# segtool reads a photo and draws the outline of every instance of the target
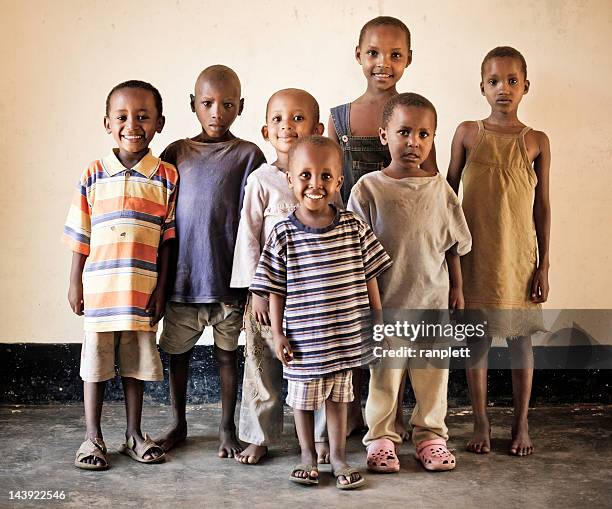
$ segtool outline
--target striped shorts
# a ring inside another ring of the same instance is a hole
[[[353,393],[352,374],[351,369],[327,375],[321,378],[303,381],[288,380],[288,390],[286,402],[290,407],[300,410],[318,410],[328,398],[333,402],[346,403],[353,401],[354,397]]]

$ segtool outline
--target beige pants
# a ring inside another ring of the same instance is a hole
[[[412,428],[412,440],[415,445],[425,440],[440,438],[448,440],[448,430],[445,423],[447,408],[447,395],[449,370],[425,365],[423,361],[415,362],[415,359],[406,359],[404,365],[393,362],[391,367],[383,362],[370,370],[369,392],[365,409],[366,422],[369,429],[363,440],[364,445],[368,445],[376,439],[387,438],[398,444],[403,442],[395,430],[395,421],[398,403],[398,396],[403,375],[407,369],[416,401],[410,421]],[[407,345],[404,341],[400,345]]]
[[[274,353],[272,335],[270,327],[260,325],[254,318],[249,300],[245,313],[244,321],[246,337],[245,359],[242,396],[239,423],[239,440],[252,444],[266,446],[279,440],[283,429],[283,402],[282,393],[283,381],[282,364],[276,357]],[[327,441],[327,435],[325,415],[325,406],[315,412],[315,441],[320,442]]]

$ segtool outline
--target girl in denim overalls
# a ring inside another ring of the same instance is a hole
[[[341,191],[342,199],[346,205],[353,186],[361,176],[389,165],[391,160],[388,148],[380,143],[379,132],[384,105],[390,98],[398,94],[395,86],[412,60],[412,53],[410,49],[410,31],[403,22],[396,18],[385,16],[381,16],[371,20],[364,25],[360,32],[358,45],[355,50],[355,58],[361,66],[367,82],[367,87],[365,93],[352,102],[332,107],[328,127],[329,136],[340,144],[344,155],[344,181]],[[363,429],[364,425],[361,409],[361,370],[355,369],[353,373],[354,400],[349,408],[347,429],[349,433]],[[402,437],[408,437],[401,417],[401,403],[398,407],[397,426]],[[437,171],[435,159],[435,149],[432,149],[429,157],[423,167]],[[400,395],[402,399],[403,385]]]

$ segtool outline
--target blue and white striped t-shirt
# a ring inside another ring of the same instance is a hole
[[[293,213],[274,227],[264,247],[250,291],[262,295],[273,293],[286,297],[284,320],[285,333],[291,344],[294,357],[288,368],[284,368],[284,377],[293,380],[307,380],[359,366],[363,363],[364,345],[367,341],[370,310],[366,281],[379,275],[392,265],[392,261],[367,224],[351,212],[337,210],[333,222],[325,228],[313,228],[303,225]]]

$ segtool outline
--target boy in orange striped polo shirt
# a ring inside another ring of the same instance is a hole
[[[90,164],[81,177],[65,226],[63,239],[73,251],[68,298],[72,309],[77,315],[85,315],[85,336],[82,348],[80,374],[84,382],[84,399],[86,426],[86,438],[77,452],[74,464],[80,469],[103,470],[109,467],[100,422],[106,380],[114,378],[116,364],[124,387],[127,420],[126,439],[121,452],[142,463],[157,463],[164,460],[164,451],[141,431],[143,381],[163,380],[162,367],[156,344],[156,327],[164,312],[171,239],[175,238],[174,216],[178,173],[175,167],[153,156],[148,146],[155,134],[163,130],[162,100],[158,90],[147,82],[129,81],[115,86],[107,97],[104,124],[118,146],[106,157]]]

